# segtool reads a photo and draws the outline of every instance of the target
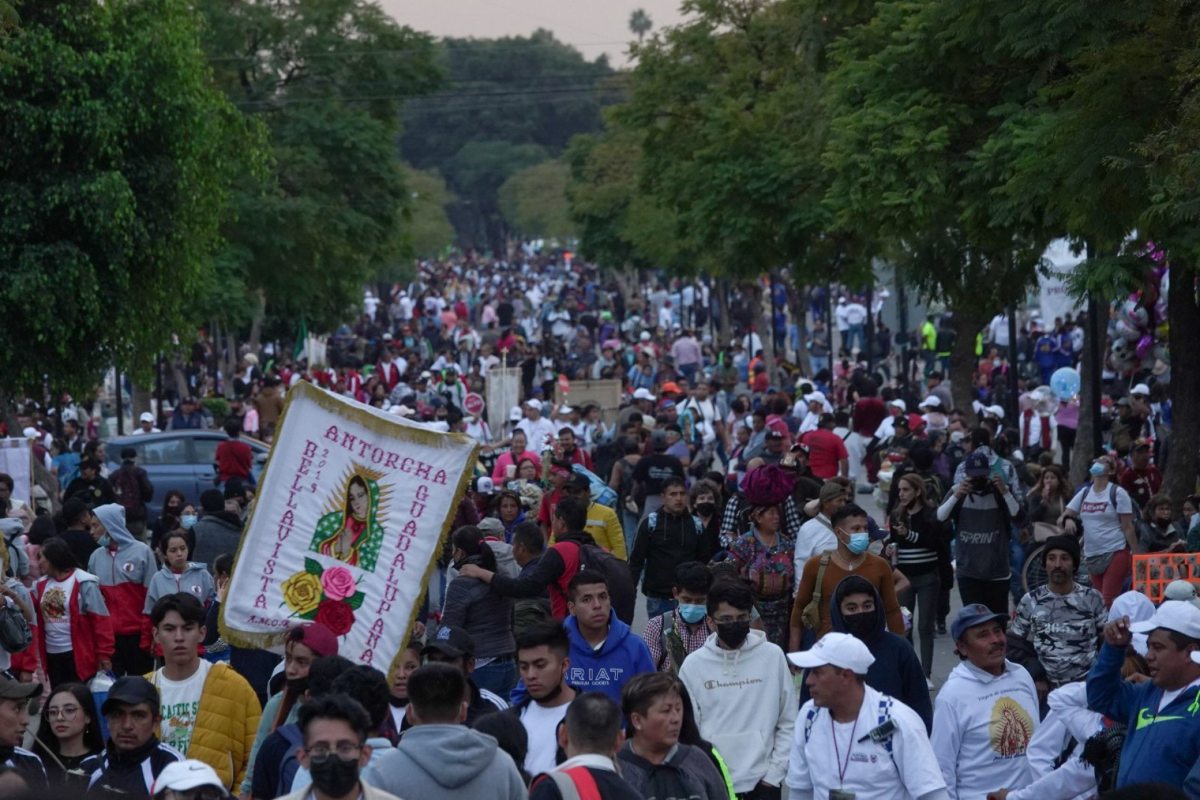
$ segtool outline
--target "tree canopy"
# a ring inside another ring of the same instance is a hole
[[[0,330],[0,388],[11,395],[24,391],[40,397],[44,379],[52,389],[85,390],[116,360],[128,369],[147,368],[153,356],[190,315],[192,298],[210,277],[225,202],[236,176],[252,171],[259,141],[254,128],[211,85],[211,75],[198,41],[199,23],[188,3],[177,0],[59,0],[22,5],[20,26],[6,36],[0,63],[0,255],[6,277],[0,284],[0,301],[10,312]]]

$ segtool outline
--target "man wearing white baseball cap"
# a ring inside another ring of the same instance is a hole
[[[905,704],[866,685],[865,676],[874,659],[866,645],[850,634],[831,632],[822,637],[811,650],[787,654],[791,664],[809,670],[805,681],[812,698],[799,710],[787,779],[791,800],[823,799],[864,800],[900,798],[940,800],[949,796],[921,718]]]
[[[1128,726],[1118,770],[1116,789],[1144,782],[1161,782],[1184,788],[1189,797],[1200,796],[1200,620],[1200,609],[1186,601],[1165,600],[1150,619],[1136,623],[1123,616],[1104,628],[1104,643],[1087,679],[1088,708]],[[1151,681],[1135,684],[1121,680],[1121,668],[1133,633],[1148,633],[1146,658]]]
[[[540,453],[547,447],[548,443],[556,438],[557,426],[550,420],[542,416],[543,402],[535,398],[525,400],[524,407],[526,418],[516,425],[517,430],[524,430],[527,436],[528,448],[536,453]]]
[[[153,412],[145,411],[139,417],[139,426],[131,432],[131,435],[140,435],[148,433],[157,433],[162,431],[154,425],[156,420]]]
[[[230,796],[214,769],[200,760],[186,759],[167,765],[154,781],[152,791],[152,800],[221,800]]]

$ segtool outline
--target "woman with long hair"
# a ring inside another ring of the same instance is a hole
[[[1132,499],[1127,491],[1115,483],[1116,463],[1110,456],[1099,456],[1088,469],[1093,482],[1079,491],[1068,504],[1061,521],[1069,533],[1079,536],[1081,524],[1084,565],[1090,575],[1093,587],[1101,591],[1107,608],[1120,593],[1131,570],[1131,555],[1138,547],[1133,521]]]
[[[42,707],[40,722],[32,751],[41,758],[51,786],[84,790],[88,787],[91,776],[98,765],[98,756],[105,748],[97,713],[97,707],[91,691],[82,683],[65,683],[53,690]]]
[[[151,527],[151,536],[150,547],[156,552],[160,551],[160,540],[164,534],[182,527],[181,520],[187,503],[185,495],[178,489],[170,489],[164,496],[161,514],[155,521]],[[194,545],[194,537],[189,526],[186,528],[189,544],[189,559]]]
[[[513,601],[495,593],[488,583],[458,574],[447,586],[443,605],[441,624],[464,629],[474,641],[476,665],[472,678],[477,685],[505,698],[516,682],[515,643],[511,627]],[[457,571],[465,564],[474,564],[492,573],[497,571],[497,558],[478,527],[467,525],[454,530],[451,539],[453,565]]]
[[[1041,522],[1055,524],[1071,499],[1069,483],[1061,466],[1051,464],[1043,468],[1028,496],[1029,504],[1029,522]]]
[[[513,531],[515,527],[525,520],[525,516],[520,497],[514,492],[510,490],[503,490],[496,496],[495,507],[495,514],[504,527],[504,541],[511,544]]]
[[[911,609],[916,617],[915,625],[920,638],[920,656],[927,683],[931,681],[933,658],[935,621],[940,583],[938,569],[939,552],[948,544],[949,535],[945,525],[937,520],[935,509],[927,505],[924,481],[918,473],[907,473],[898,478],[897,505],[891,516],[891,542],[895,548],[897,569],[907,578],[908,586],[897,593],[900,604]]]

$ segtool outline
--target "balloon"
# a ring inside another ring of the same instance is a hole
[[[1151,353],[1154,343],[1153,337],[1148,334],[1144,334],[1139,340],[1135,351],[1137,359],[1142,360],[1148,358]]]
[[[1139,306],[1136,299],[1132,297],[1123,303],[1122,314],[1123,320],[1136,329],[1145,328],[1149,321],[1149,315],[1146,309]]]
[[[1061,367],[1051,375],[1050,387],[1060,401],[1068,402],[1076,397],[1080,391],[1081,383],[1079,372],[1071,367]]]
[[[1115,324],[1115,332],[1118,337],[1132,342],[1136,341],[1140,338],[1141,334],[1138,330],[1123,319],[1118,319]]]

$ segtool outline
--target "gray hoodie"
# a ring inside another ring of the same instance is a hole
[[[522,778],[510,756],[499,748],[495,738],[460,725],[431,724],[415,726],[403,734],[395,751],[388,753],[364,772],[363,782],[401,797],[422,798],[452,797],[456,800],[525,800],[528,795]]]

